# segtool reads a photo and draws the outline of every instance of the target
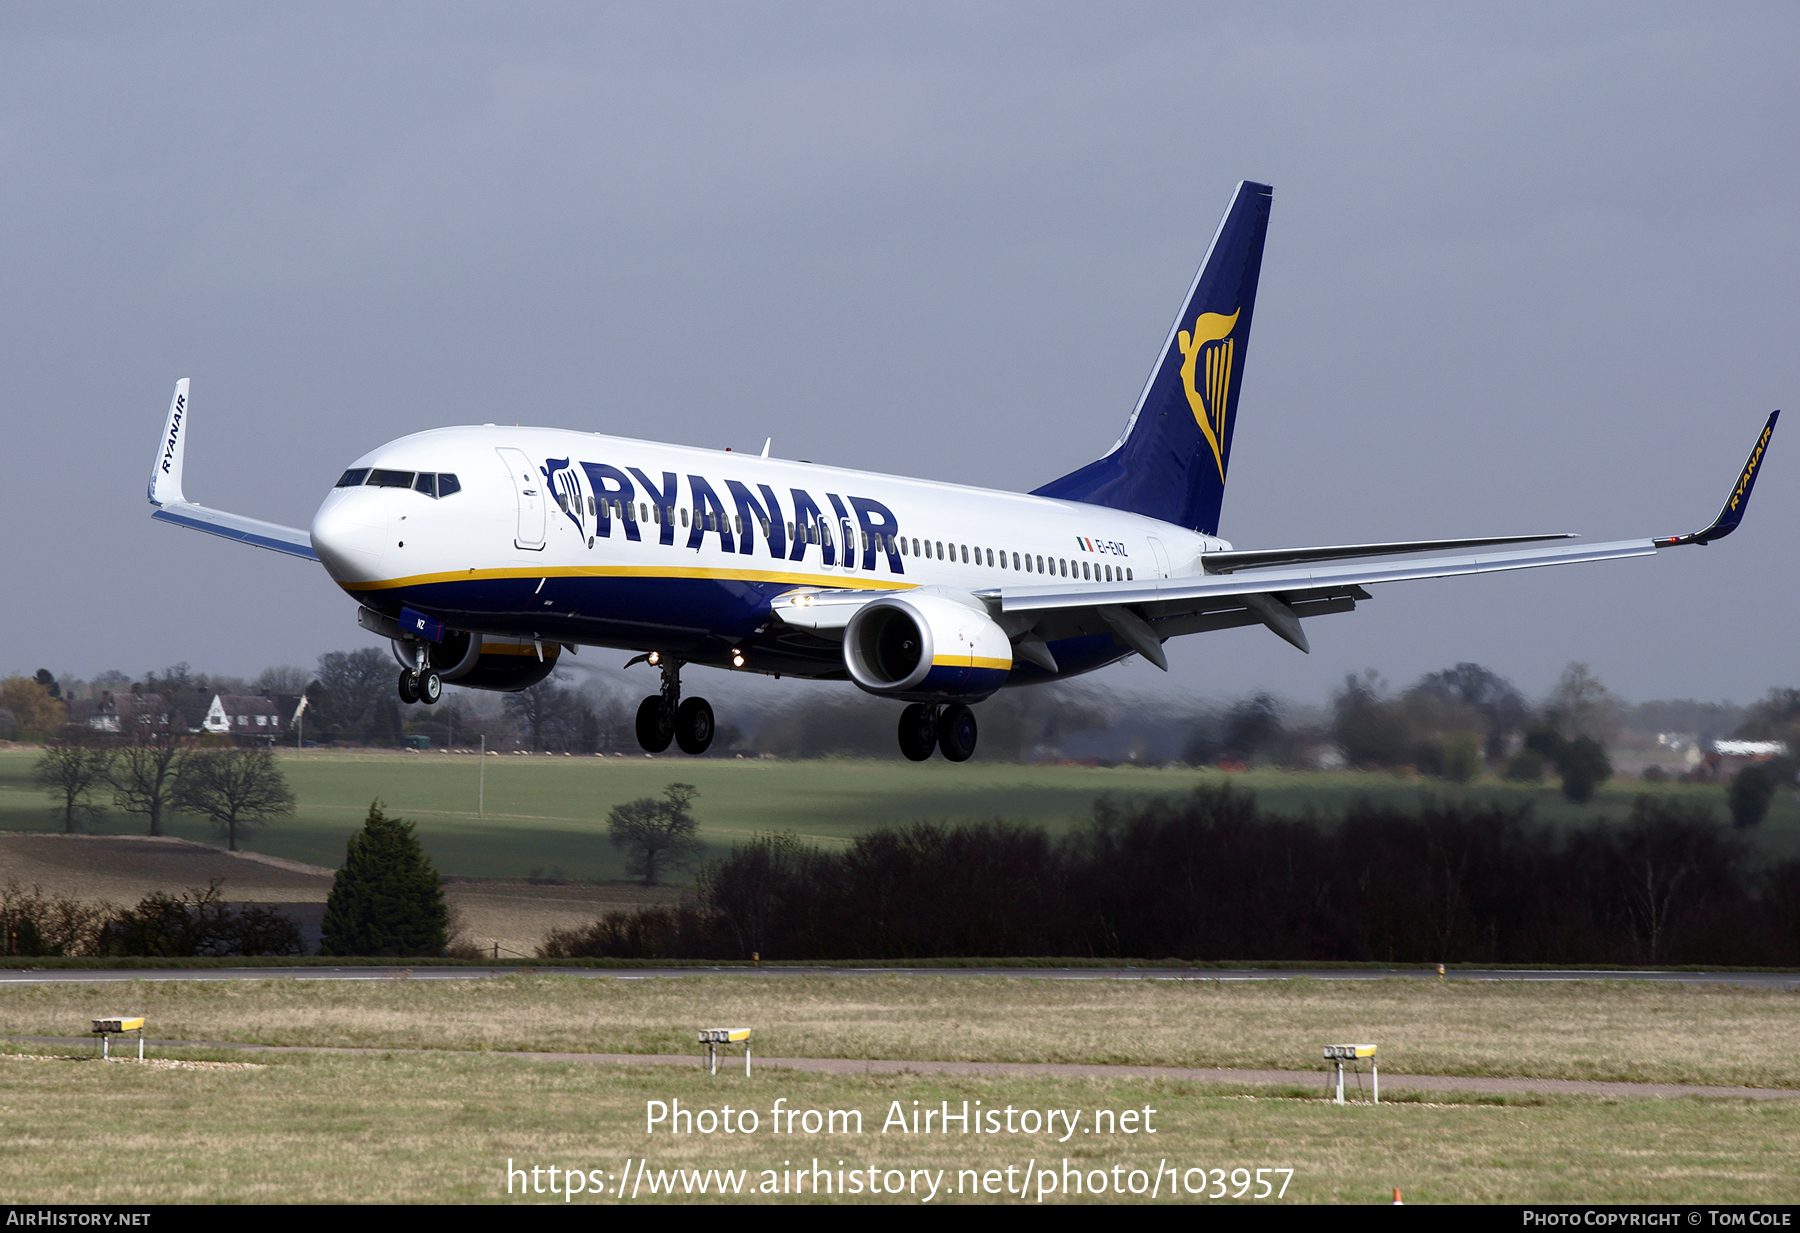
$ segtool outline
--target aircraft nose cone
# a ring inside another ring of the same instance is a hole
[[[378,580],[381,576],[380,567],[388,542],[388,515],[378,493],[348,489],[334,492],[317,512],[310,528],[312,545],[329,574],[339,583],[360,583]]]

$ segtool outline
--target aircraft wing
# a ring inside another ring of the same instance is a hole
[[[1080,610],[1094,613],[1096,631],[1110,627],[1124,643],[1166,670],[1161,642],[1169,636],[1260,622],[1303,651],[1310,649],[1300,625],[1301,617],[1350,610],[1357,599],[1367,599],[1366,585],[1654,555],[1657,542],[1645,539],[1592,545],[1426,558],[1407,562],[1254,570],[1193,578],[1147,580],[1079,588],[1063,586],[1008,587],[978,595],[996,598],[1000,614],[1072,614]]]
[[[152,518],[310,560],[318,561],[308,531],[216,510],[187,501],[181,489],[189,395],[189,378],[177,381],[163,436],[158,446],[148,490],[148,501],[157,507]]]
[[[1160,643],[1169,636],[1260,622],[1304,652],[1310,649],[1299,622],[1302,617],[1352,609],[1356,600],[1370,598],[1363,587],[1382,583],[1488,573],[1652,555],[1662,548],[1721,539],[1739,526],[1779,413],[1770,415],[1718,517],[1706,528],[1685,536],[1429,557],[1409,561],[1257,568],[1257,564],[1332,559],[1352,555],[1395,554],[1427,548],[1516,542],[1520,539],[1427,542],[1211,554],[1232,559],[1229,571],[1193,577],[1080,586],[1004,587],[977,593],[1010,628],[1023,626],[1026,640],[1041,622],[1097,633],[1109,628],[1124,643],[1164,670],[1168,668]],[[1040,622],[1024,626],[1022,618],[1036,614]]]
[[[1561,535],[1338,546],[1208,554],[1201,559],[1208,572],[1191,577],[1094,584],[997,587],[973,592],[1013,639],[1016,653],[1053,671],[1057,670],[1045,643],[1070,636],[1111,631],[1125,644],[1166,671],[1162,642],[1172,636],[1260,623],[1305,652],[1310,649],[1300,619],[1353,609],[1356,601],[1371,598],[1364,587],[1393,582],[1498,572],[1653,555],[1661,548],[1710,542],[1730,534],[1740,524],[1780,411],[1771,414],[1717,518],[1702,530],[1683,536],[1435,556],[1397,562],[1319,563],[1354,556],[1395,555],[1432,549],[1474,547],[1567,538]],[[837,636],[858,608],[885,592],[847,589],[790,594],[775,607],[782,622]]]

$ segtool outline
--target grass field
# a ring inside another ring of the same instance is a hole
[[[544,976],[475,981],[251,981],[7,986],[0,1000],[0,1034],[70,1035],[100,1013],[144,1014],[157,1037],[293,1045],[690,1054],[698,1025],[727,1022],[755,1026],[758,1052],[778,1056],[1307,1069],[1326,1040],[1372,1040],[1395,1073],[1587,1079],[1800,1088],[1800,994],[1732,986],[1589,981],[1556,983],[1393,980],[1371,981],[1182,982],[882,975],[834,977],[820,975],[766,980],[724,976],[623,980]]]
[[[1185,769],[1063,766],[830,759],[813,761],[659,758],[487,757],[484,816],[476,816],[478,759],[469,755],[312,752],[282,754],[283,767],[300,802],[297,816],[250,839],[254,850],[333,868],[341,862],[346,841],[377,796],[396,814],[413,819],[440,873],[479,877],[555,876],[605,880],[625,877],[620,856],[605,840],[604,820],[612,805],[659,792],[669,781],[689,782],[701,789],[695,810],[712,853],[759,832],[791,831],[823,843],[841,842],[875,826],[919,820],[1006,819],[1033,823],[1059,833],[1087,818],[1100,797],[1127,800],[1179,793],[1223,779],[1252,792],[1271,811],[1337,814],[1358,795],[1415,807],[1422,796],[1531,804],[1539,818],[1559,824],[1628,814],[1638,783],[1610,782],[1587,807],[1569,806],[1554,787],[1527,788],[1495,781],[1462,787],[1383,774],[1303,774],[1262,771],[1231,775]],[[60,830],[60,817],[29,777],[34,751],[0,750],[0,831]],[[1800,807],[1793,792],[1781,792],[1754,841],[1772,856],[1800,854]],[[1666,786],[1663,791],[1711,805],[1724,817],[1724,792],[1716,787]],[[212,836],[199,821],[177,815],[167,828],[171,834],[209,842]],[[142,822],[110,810],[94,829],[118,833],[141,830]]]
[[[1233,1170],[1293,1169],[1285,1202],[1386,1202],[1397,1185],[1409,1202],[1796,1202],[1800,1101],[1412,1095],[1376,1107],[1328,1105],[1315,1089],[1241,1088],[1168,1080],[917,1075],[720,1074],[512,1059],[478,1051],[485,1047],[693,1052],[691,1029],[707,1021],[750,1022],[769,1054],[1309,1066],[1322,1040],[1367,1035],[1394,1071],[1522,1074],[1800,1085],[1790,1050],[1800,996],[1763,991],[1630,986],[1597,982],[1563,986],[1375,984],[1173,985],[933,978],[621,981],[526,977],[471,983],[118,985],[9,988],[0,1003],[5,1031],[67,1034],[101,1009],[147,1012],[153,1034],[391,1046],[373,1054],[186,1054],[259,1063],[251,1069],[185,1070],[0,1056],[0,1129],[11,1149],[0,1158],[0,1190],[10,1202],[359,1201],[507,1201],[507,1165],[581,1170],[609,1189],[574,1201],[609,1203],[627,1160],[647,1159],[649,1181],[675,1170],[749,1170],[750,1191],[792,1166],[878,1173],[883,1185],[922,1187],[888,1201],[927,1202],[924,1169],[939,1177],[937,1201],[1035,1202],[1040,1181],[1061,1187],[1063,1166],[1129,1183],[1171,1166],[1213,1195],[1213,1168],[1230,1195]],[[889,1113],[969,1101],[991,1109],[1079,1110],[1078,1131],[976,1135],[882,1132]],[[758,1110],[757,1133],[646,1134],[649,1101]],[[800,1109],[861,1111],[862,1133],[773,1135],[770,1111],[778,1099]],[[1148,1108],[1157,1134],[1093,1133],[1093,1111]],[[1026,1194],[967,1194],[971,1179],[1017,1188],[1030,1161],[1034,1187]],[[44,1046],[11,1045],[6,1054],[50,1053]]]

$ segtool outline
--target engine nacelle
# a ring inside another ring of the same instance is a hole
[[[537,645],[530,641],[446,629],[441,643],[427,643],[429,663],[444,682],[471,688],[501,692],[517,692],[540,682],[554,670],[561,647],[556,643],[544,643],[540,661]],[[392,640],[396,660],[404,667],[414,667],[413,648],[417,643]]]
[[[913,593],[878,598],[861,607],[845,625],[844,658],[851,679],[866,692],[918,702],[979,701],[994,693],[1007,679],[1013,664],[1011,641],[986,612],[940,595]]]

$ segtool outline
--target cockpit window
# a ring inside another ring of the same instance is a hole
[[[449,496],[462,490],[457,476],[451,473],[418,473],[394,470],[360,468],[346,471],[335,487],[351,487],[363,485],[387,488],[410,488],[434,499]]]

